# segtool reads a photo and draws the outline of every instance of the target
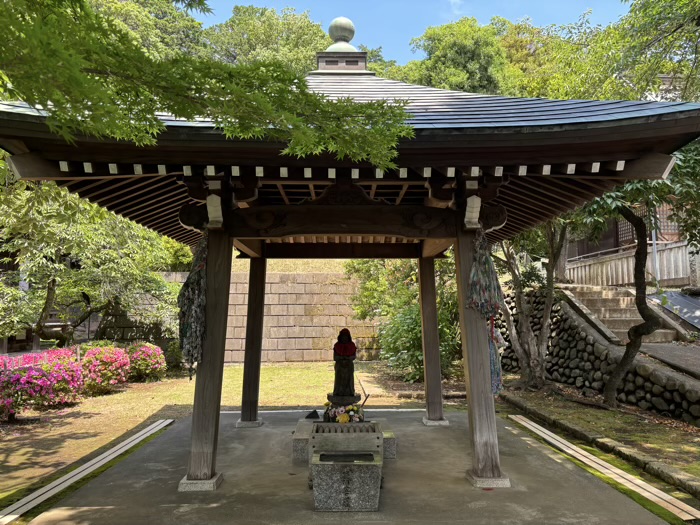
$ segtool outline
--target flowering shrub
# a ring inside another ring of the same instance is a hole
[[[82,366],[85,389],[86,393],[93,395],[97,395],[110,392],[118,385],[126,382],[129,374],[130,364],[130,360],[127,353],[124,349],[113,347],[102,347],[88,350],[85,354],[82,362]]]
[[[26,366],[31,366],[49,362],[75,360],[76,358],[76,347],[63,348],[52,349],[39,353],[29,353],[14,357],[7,355],[0,355],[0,368],[7,369],[14,369]]]
[[[48,398],[33,401],[35,406],[41,408],[50,408],[56,406],[74,403],[79,400],[84,388],[83,372],[81,364],[74,360],[68,360],[62,359],[45,363],[41,365],[42,370],[47,374],[52,384],[52,388]]]
[[[40,367],[33,365],[28,365],[11,370],[6,368],[0,371],[0,412],[3,419],[10,419],[25,408],[35,398],[40,398],[46,396],[49,385],[49,381],[46,374]]]
[[[326,408],[324,415],[323,420],[329,422],[347,423],[354,422],[360,422],[364,421],[364,413],[361,405],[335,406],[331,405],[329,401],[325,403]]]
[[[165,357],[161,348],[155,345],[148,343],[136,343],[128,348],[128,353],[131,365],[129,377],[129,381],[158,381],[164,378],[167,369]]]
[[[83,387],[82,370],[79,364],[74,361],[55,360],[57,361],[23,366],[13,369],[0,369],[0,416],[4,419],[10,418],[28,406],[38,409],[43,409],[76,402]]]

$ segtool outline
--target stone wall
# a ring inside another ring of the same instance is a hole
[[[303,274],[281,273],[268,273],[266,283],[264,333],[262,358],[264,362],[283,361],[311,361],[332,360],[332,349],[341,328],[348,327],[358,348],[359,358],[373,358],[376,354],[376,326],[374,322],[354,320],[351,299],[356,290],[356,285],[341,273],[311,273]],[[232,273],[225,361],[235,363],[243,361],[244,355],[248,283],[248,273]]]
[[[612,344],[607,341],[562,299],[555,307],[552,318],[552,328],[548,344],[549,348],[546,360],[546,370],[548,379],[579,388],[587,395],[602,393],[609,374],[619,362],[624,352],[624,347]],[[622,383],[618,393],[618,400],[623,403],[635,405],[645,410],[650,410],[700,426],[700,381],[674,371],[643,355],[638,355]],[[502,362],[504,370],[518,370],[517,359],[509,344],[503,355]],[[541,298],[535,298],[535,311],[541,313]],[[503,331],[505,326],[501,322],[498,327]]]

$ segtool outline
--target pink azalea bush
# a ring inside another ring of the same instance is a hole
[[[167,367],[165,357],[161,348],[153,344],[140,342],[130,346],[127,350],[131,364],[129,378],[130,381],[157,381],[162,380],[165,376]]]
[[[0,368],[5,369],[15,369],[20,367],[38,365],[43,363],[68,360],[76,360],[76,347],[69,347],[67,348],[57,348],[38,353],[31,353],[25,354],[15,357],[7,355],[0,355]]]
[[[85,354],[82,362],[82,366],[85,389],[86,394],[97,395],[111,392],[119,385],[127,382],[130,366],[130,361],[128,353],[123,348],[109,347],[101,347],[88,350]]]
[[[44,409],[77,402],[83,389],[83,378],[81,365],[73,360],[58,359],[54,361],[22,366],[13,369],[5,368],[0,369],[0,419],[10,419],[27,407],[31,407],[35,409]]]

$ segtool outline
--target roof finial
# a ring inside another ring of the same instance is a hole
[[[333,39],[334,43],[325,51],[330,52],[357,52],[357,49],[349,43],[353,39],[355,32],[355,27],[352,21],[345,17],[338,17],[333,20],[329,27],[329,36]]]

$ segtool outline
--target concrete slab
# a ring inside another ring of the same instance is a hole
[[[402,446],[401,458],[384,464],[384,480],[378,512],[334,514],[315,512],[312,493],[307,484],[308,469],[291,462],[292,432],[303,413],[265,413],[266,424],[259,428],[235,428],[239,414],[222,413],[217,468],[226,478],[217,491],[206,493],[178,493],[178,483],[186,473],[191,421],[182,421],[62,501],[53,509],[38,517],[32,524],[81,525],[91,523],[103,525],[154,523],[165,525],[238,524],[331,524],[335,523],[477,524],[539,525],[552,524],[660,525],[665,523],[625,496],[533,439],[509,422],[497,418],[503,469],[512,481],[512,488],[482,490],[472,486],[466,477],[469,449],[466,412],[449,412],[449,427],[424,427],[421,412],[368,411],[369,417],[386,417]]]
[[[641,347],[641,352],[653,357],[674,369],[700,380],[700,345],[697,344],[683,345],[668,343],[644,343]]]

